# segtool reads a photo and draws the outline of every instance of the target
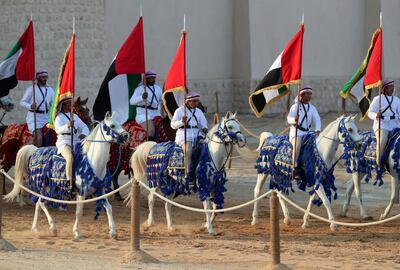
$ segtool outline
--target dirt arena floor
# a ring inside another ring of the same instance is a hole
[[[74,207],[65,212],[51,210],[58,229],[58,236],[51,236],[43,212],[40,219],[40,232],[36,234],[30,231],[34,210],[32,204],[21,208],[16,204],[5,204],[3,211],[3,237],[18,247],[18,252],[0,252],[0,270],[35,269],[222,269],[260,269],[270,264],[269,225],[269,210],[268,198],[260,202],[260,225],[250,226],[252,206],[236,211],[218,215],[215,224],[216,236],[210,236],[201,227],[205,215],[173,207],[174,231],[170,232],[166,227],[164,205],[160,200],[156,200],[155,209],[155,226],[147,228],[142,224],[142,248],[161,262],[154,264],[122,265],[121,258],[129,252],[130,222],[130,209],[120,202],[111,199],[118,235],[116,239],[109,239],[106,215],[102,214],[97,222],[93,220],[94,204],[87,205],[81,228],[82,237],[80,241],[73,240],[72,229],[74,218]],[[327,224],[310,218],[310,229],[305,230],[301,228],[302,214],[291,207],[292,225],[286,226],[281,217],[281,262],[293,269],[400,269],[400,219],[379,226],[359,228],[339,227],[336,232],[332,232]],[[232,167],[229,171],[225,206],[230,207],[252,199],[256,177],[252,161],[239,158],[233,160]],[[377,220],[388,202],[390,191],[389,181],[386,177],[385,185],[379,187],[363,183],[364,199],[370,215]],[[358,205],[353,199],[348,218],[339,217],[341,206],[343,202],[346,183],[349,178],[341,167],[335,171],[339,198],[333,202],[333,209],[337,220],[349,222],[361,222]],[[251,116],[238,117],[248,128],[257,133],[266,130],[278,133],[283,130],[285,124],[282,116],[257,120]],[[142,189],[141,202],[141,223],[145,222],[147,215],[147,192]],[[195,195],[189,198],[178,198],[177,202],[196,207],[203,206]],[[305,208],[308,197],[306,193],[298,191],[290,197]],[[313,212],[326,217],[326,210],[322,207],[314,207]],[[334,119],[334,114],[323,115],[323,123],[326,124]],[[400,209],[399,205],[395,205],[390,215],[398,214]],[[249,137],[249,147],[255,148],[256,140]],[[371,126],[371,121],[359,125],[365,129]],[[7,189],[12,188],[8,182]]]

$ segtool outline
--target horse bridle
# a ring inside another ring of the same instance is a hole
[[[107,143],[116,142],[114,143],[120,144],[124,141],[124,137],[119,133],[117,132],[107,125],[103,121],[99,123],[102,136],[104,140],[88,140],[87,138],[87,141],[92,142],[98,142]],[[114,139],[110,140],[107,140],[104,134],[104,133],[107,135],[112,137]]]
[[[350,133],[346,127],[344,122],[344,118],[342,118],[339,123],[337,131],[337,137],[339,138],[340,136],[344,138],[346,140],[343,142],[339,139],[337,139],[331,138],[326,136],[322,136],[323,138],[339,143],[337,144],[349,145],[353,145],[356,143],[357,143],[362,140],[362,139],[355,141],[351,139]]]
[[[228,145],[229,144],[234,144],[232,143],[238,144],[239,140],[238,139],[238,135],[243,133],[240,130],[236,132],[232,132],[227,129],[227,125],[226,124],[230,121],[235,121],[236,123],[238,122],[234,119],[229,119],[225,121],[223,129],[220,124],[217,130],[213,135],[216,135],[221,141],[222,142],[215,141],[211,138],[207,136],[209,140],[210,140],[216,143]],[[226,141],[227,136],[230,140]],[[245,144],[246,142],[246,138],[243,136],[245,139]]]

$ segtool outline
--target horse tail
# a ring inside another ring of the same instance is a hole
[[[147,160],[149,153],[151,149],[157,143],[150,141],[142,143],[138,146],[132,155],[130,162],[130,166],[133,171],[133,177],[137,180],[143,182],[145,182],[147,177]]]
[[[16,197],[20,195],[21,190],[20,185],[22,185],[24,180],[28,178],[29,168],[29,162],[30,158],[34,152],[38,149],[36,146],[32,145],[27,145],[25,146],[24,146],[17,152],[15,168],[15,182],[13,188],[11,192],[4,196],[4,199],[8,201],[13,201]]]

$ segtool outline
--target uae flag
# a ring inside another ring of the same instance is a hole
[[[249,97],[250,106],[257,117],[261,117],[267,108],[268,107],[284,96],[290,93],[289,84],[299,84],[301,79],[302,55],[303,38],[304,30],[304,25],[300,24],[300,29],[292,39],[286,46],[283,51],[278,57],[269,69],[264,77],[254,91]]]
[[[28,26],[25,31],[9,52],[5,58],[0,62],[0,97],[5,96],[9,94],[9,90],[17,86],[18,80],[27,81],[33,81],[35,74],[35,65],[34,36],[33,23],[31,20]]]
[[[179,45],[174,59],[166,77],[164,85],[163,94],[163,100],[164,108],[171,119],[176,109],[184,105],[184,100],[187,89],[186,88],[186,33],[187,32],[183,31]]]
[[[61,100],[71,97],[72,98],[74,97],[75,83],[75,34],[73,34],[70,42],[65,53],[60,69],[58,80],[56,87],[55,93],[49,115],[49,121],[47,126],[54,129],[54,123],[57,113],[58,105]]]
[[[381,61],[377,58],[381,59],[382,43],[382,29],[378,28],[373,35],[371,41],[367,54],[362,63],[359,67],[355,73],[351,78],[343,87],[340,92],[340,96],[344,98],[351,97],[358,105],[361,112],[361,120],[365,120],[370,105],[371,99],[371,93],[370,89],[379,86],[381,79]],[[367,78],[367,70],[369,70]]]
[[[141,74],[145,72],[144,35],[143,37],[143,20],[141,16],[138,22],[118,52],[111,65],[101,85],[93,107],[94,119],[99,121],[103,120],[107,111],[114,114],[114,120],[121,124],[134,119],[136,115],[136,106],[132,106],[129,104],[130,98],[141,81]]]

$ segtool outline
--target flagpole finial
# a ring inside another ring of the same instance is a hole
[[[142,1],[140,1],[139,5],[140,3],[140,16],[141,18],[143,14],[142,9]]]
[[[33,21],[33,14],[31,10],[30,15],[30,20]]]
[[[302,10],[302,15],[301,24],[304,24],[304,6]]]
[[[75,16],[73,16],[73,34],[75,34]]]
[[[184,14],[183,21],[183,31],[186,32],[186,14]]]
[[[380,11],[380,27],[382,27],[382,11]]]

